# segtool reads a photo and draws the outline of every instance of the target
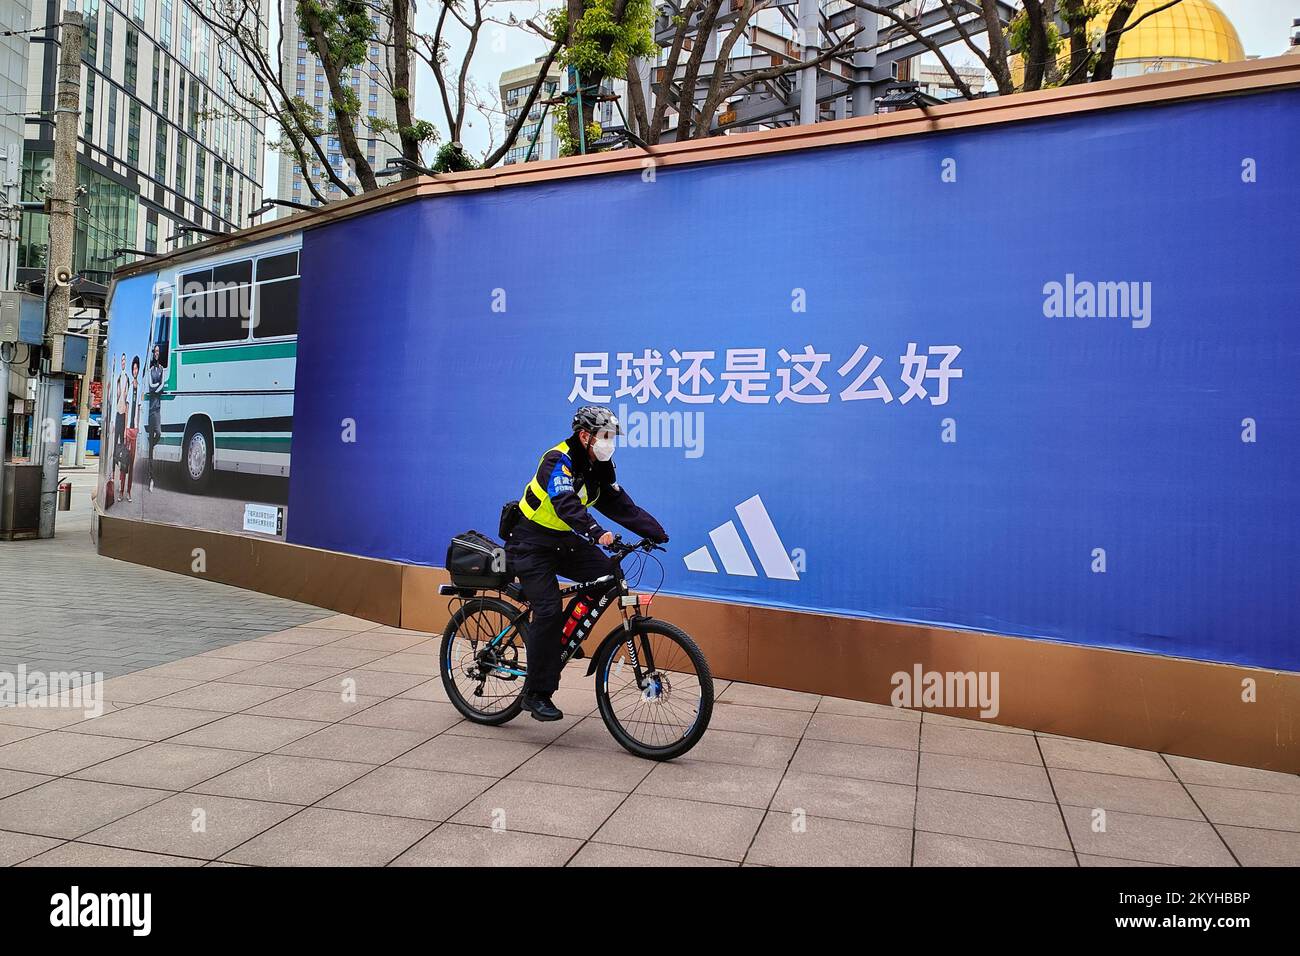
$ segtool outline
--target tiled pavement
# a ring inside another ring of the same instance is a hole
[[[112,677],[329,616],[333,612],[223,585],[100,557],[91,544],[89,494],[95,479],[94,472],[81,471],[68,474],[74,485],[73,511],[59,514],[54,539],[0,542],[0,671],[13,672],[22,664],[29,670],[99,672]]]
[[[642,761],[617,748],[594,712],[593,688],[573,663],[556,698],[568,716],[557,724],[539,724],[525,715],[498,729],[464,723],[442,695],[433,636],[397,630],[238,589],[100,558],[89,545],[88,473],[74,474],[74,512],[62,514],[53,540],[0,545],[0,668],[101,670],[107,674],[105,715],[0,707],[0,865],[566,863],[996,865],[1300,864],[1300,778],[1060,738],[872,705],[721,681],[711,730],[687,757],[665,765]]]
[[[595,715],[593,690],[579,663],[567,668],[557,700],[567,717],[550,725],[523,716],[498,729],[465,723],[446,700],[437,676],[436,638],[345,617],[331,617],[106,681],[107,712],[87,721],[81,713],[0,708],[0,865],[544,864],[1195,865],[1300,864],[1300,777],[1161,755],[849,701],[722,681],[711,728],[695,751],[672,763],[643,762],[618,748]]]

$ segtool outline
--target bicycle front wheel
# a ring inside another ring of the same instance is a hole
[[[643,619],[636,623],[625,641],[607,644],[596,664],[596,694],[600,714],[615,741],[632,753],[648,759],[669,760],[686,753],[701,739],[708,726],[714,701],[712,678],[706,659],[692,639],[677,627],[662,621]]]

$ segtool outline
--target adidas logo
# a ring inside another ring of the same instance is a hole
[[[767,578],[783,580],[798,581],[799,577],[760,497],[756,495],[736,506],[736,512]],[[726,573],[730,575],[757,577],[757,572],[734,521],[729,521],[710,531],[709,537]],[[684,561],[688,570],[705,573],[719,573],[712,554],[707,545],[686,555]]]

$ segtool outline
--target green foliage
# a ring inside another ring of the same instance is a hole
[[[1017,13],[1008,26],[1007,31],[1011,52],[1025,56],[1030,53],[1031,31],[1031,22],[1023,9]],[[1054,22],[1047,22],[1046,27],[1047,51],[1048,59],[1055,59],[1059,53],[1063,44],[1063,38]]]
[[[1059,0],[1058,7],[1058,12],[1066,21],[1084,18],[1091,19],[1103,13],[1109,14],[1117,4],[1117,0]]]
[[[439,148],[432,170],[439,173],[464,171],[480,168],[478,162],[464,150],[462,144],[455,142],[448,142]]]
[[[561,108],[556,115],[554,130],[560,142],[560,156],[573,156],[579,154],[581,145],[577,137],[570,129],[567,110]],[[594,120],[587,125],[585,140],[588,153],[593,152],[591,144],[603,135],[603,127],[598,121]]]
[[[654,7],[651,0],[628,0],[621,23],[613,17],[614,0],[584,0],[583,14],[570,35],[567,11],[563,7],[550,10],[546,16],[548,28],[555,36],[567,37],[568,41],[560,57],[560,65],[578,70],[584,85],[593,84],[607,78],[625,76],[630,58],[656,56],[659,50],[653,39]]]
[[[432,122],[425,120],[415,120],[410,127],[399,128],[399,134],[419,143],[430,142],[437,142],[440,137],[438,129]]]
[[[1008,25],[1007,34],[1011,52],[1021,58],[1023,66],[1031,55],[1031,37],[1032,25],[1025,11],[1021,9]],[[1059,61],[1063,54],[1065,41],[1055,23],[1049,21],[1046,25],[1046,66]],[[1050,70],[1045,70],[1042,81],[1042,88],[1048,88],[1056,84]]]
[[[313,52],[317,52],[305,22],[313,15],[319,20],[324,32],[330,57],[340,69],[355,67],[366,62],[370,40],[374,33],[374,25],[370,19],[370,10],[364,0],[297,0],[297,16],[300,27],[309,39],[309,45]]]

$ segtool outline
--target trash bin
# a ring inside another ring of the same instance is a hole
[[[57,507],[59,511],[69,511],[71,507],[72,485],[71,481],[65,480],[58,485]]]

